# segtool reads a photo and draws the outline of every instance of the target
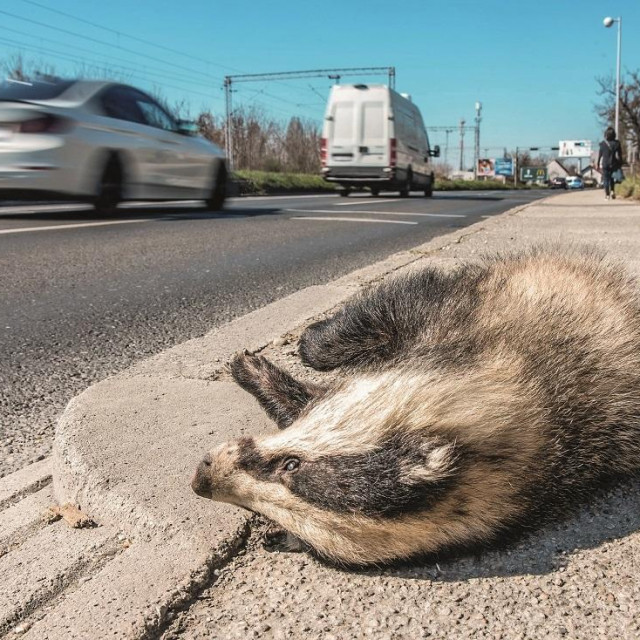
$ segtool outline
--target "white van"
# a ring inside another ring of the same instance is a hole
[[[322,170],[325,180],[342,185],[341,195],[347,196],[352,188],[368,187],[375,196],[383,189],[399,190],[401,196],[407,197],[411,189],[423,191],[426,197],[433,195],[434,175],[431,158],[439,156],[439,147],[430,148],[428,138],[420,112],[408,96],[402,95],[384,85],[355,84],[351,85],[334,85],[330,93],[324,123],[321,144]]]

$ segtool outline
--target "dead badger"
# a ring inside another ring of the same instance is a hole
[[[525,254],[493,259],[446,274],[430,268],[388,281],[351,299],[334,317],[311,325],[302,335],[299,350],[304,362],[318,370],[342,369],[340,382],[324,387],[299,382],[262,357],[242,354],[230,363],[234,379],[255,397],[282,431],[266,437],[246,438],[222,445],[204,456],[191,485],[198,494],[264,514],[328,559],[345,564],[379,563],[453,548],[491,545],[568,513],[606,479],[640,469],[640,306],[636,285],[621,270],[592,252],[534,249]]]

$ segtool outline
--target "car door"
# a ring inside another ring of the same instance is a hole
[[[110,123],[110,129],[114,136],[110,144],[126,154],[127,163],[125,169],[126,175],[128,196],[135,198],[145,198],[152,197],[156,180],[153,176],[154,155],[157,151],[155,140],[155,131],[150,131],[138,103],[137,91],[128,86],[116,85],[108,88],[100,97],[100,103],[103,111]]]
[[[193,139],[186,135],[180,133],[176,120],[159,104],[153,98],[136,90],[136,102],[144,119],[144,123],[148,129],[149,151],[146,164],[150,183],[156,192],[156,197],[196,197],[201,195],[203,184],[210,182],[211,164],[211,157],[203,153]]]

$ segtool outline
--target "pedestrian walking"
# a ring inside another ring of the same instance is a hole
[[[614,172],[621,170],[622,164],[621,146],[616,137],[616,132],[612,127],[608,127],[604,133],[604,139],[600,143],[597,164],[597,168],[602,171],[603,179],[603,184],[605,191],[605,197],[607,200],[611,198],[615,199],[615,195],[613,177]]]

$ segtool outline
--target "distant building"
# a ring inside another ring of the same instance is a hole
[[[582,170],[581,175],[583,179],[587,178],[595,180],[599,187],[602,183],[602,175],[601,171],[600,171],[591,165]]]
[[[556,159],[555,159],[547,164],[547,168],[548,180],[558,177],[566,178],[571,175],[575,175],[575,171],[566,167],[563,163]]]

